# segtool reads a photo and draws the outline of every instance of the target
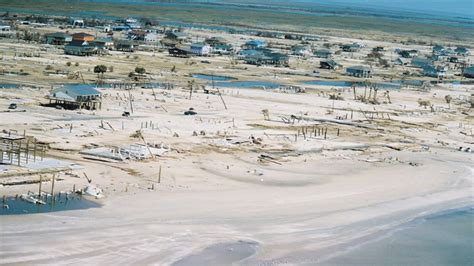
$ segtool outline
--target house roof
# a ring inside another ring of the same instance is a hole
[[[415,66],[418,66],[422,67],[426,65],[431,65],[431,61],[428,59],[426,58],[416,57],[412,59],[411,64]]]
[[[112,43],[113,41],[113,39],[111,38],[97,38],[99,39],[95,39],[94,42],[97,43]]]
[[[321,63],[325,63],[332,67],[340,66],[339,65],[336,61],[332,60],[328,60],[326,61],[321,61]]]
[[[249,41],[248,42],[247,40],[246,45],[251,46],[262,46],[266,43],[264,41],[260,40],[251,40]]]
[[[78,38],[90,37],[94,37],[95,36],[87,33],[81,32],[80,33],[76,33],[72,34],[73,37]]]
[[[69,46],[69,47],[73,46],[78,47],[84,47],[89,46],[89,43],[87,41],[83,41],[73,40],[73,41],[69,43],[66,47]]]
[[[326,49],[321,49],[317,50],[313,53],[318,54],[331,54],[332,52],[330,50]]]
[[[206,46],[208,46],[207,44],[200,42],[196,43],[191,44],[191,48],[197,49],[201,49]]]
[[[460,53],[462,54],[467,53],[470,51],[465,47],[457,47],[455,50],[456,53]]]
[[[232,47],[232,45],[231,44],[227,44],[219,43],[220,44],[215,44],[213,47],[216,49],[231,49]]]
[[[350,67],[347,67],[347,70],[354,71],[370,71],[371,69],[369,67],[365,66],[354,66]]]
[[[474,66],[470,66],[470,67],[464,69],[463,73],[465,74],[474,75]]]

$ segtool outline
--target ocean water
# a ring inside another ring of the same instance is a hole
[[[415,265],[419,266],[430,265],[454,265],[458,266],[467,265],[474,265],[474,207],[459,210],[446,212],[421,219],[416,220],[405,228],[394,232],[388,236],[378,240],[362,245],[322,263],[320,265]]]

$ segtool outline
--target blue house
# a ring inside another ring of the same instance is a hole
[[[442,78],[446,77],[447,73],[446,69],[442,67],[436,67],[432,65],[427,65],[423,67],[423,75],[430,77],[441,78]]]
[[[65,85],[61,87],[54,89],[50,93],[47,97],[50,101],[52,105],[54,100],[54,105],[60,105],[68,109],[85,108],[93,110],[97,108],[101,108],[101,93],[94,86],[85,84],[79,84],[77,85]]]
[[[465,47],[457,47],[454,51],[457,55],[462,56],[468,56],[470,54],[469,50]]]
[[[288,66],[289,62],[289,58],[287,55],[271,51],[271,50],[263,48],[264,49],[255,49],[241,50],[238,55],[238,59],[243,60],[245,63],[259,66],[262,65]]]
[[[429,65],[432,65],[432,61],[426,58],[416,57],[412,59],[411,64],[413,67],[422,68]]]
[[[326,59],[331,57],[332,53],[330,50],[326,49],[319,49],[314,52],[314,55],[319,58],[324,58]]]
[[[472,67],[469,67],[465,69],[464,68],[463,75],[464,77],[469,78],[474,78],[474,66],[470,66]]]

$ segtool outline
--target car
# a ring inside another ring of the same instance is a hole
[[[130,112],[126,111],[125,110],[122,114],[123,117],[129,117],[130,116]]]
[[[189,111],[185,111],[184,114],[185,115],[195,115],[198,113],[192,110],[187,110]]]
[[[196,112],[195,112],[193,107],[189,108],[189,110],[184,112],[184,115],[195,115],[198,113]]]
[[[17,104],[15,103],[11,103],[8,108],[9,109],[17,109]]]

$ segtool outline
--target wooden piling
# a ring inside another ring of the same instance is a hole
[[[54,201],[54,190],[55,180],[55,176],[53,173],[52,180],[51,193],[52,197],[52,201]]]
[[[40,175],[39,180],[39,186],[38,199],[40,199],[42,190],[42,175]]]
[[[159,168],[158,183],[161,183],[161,177],[162,171],[162,167],[161,164]]]

